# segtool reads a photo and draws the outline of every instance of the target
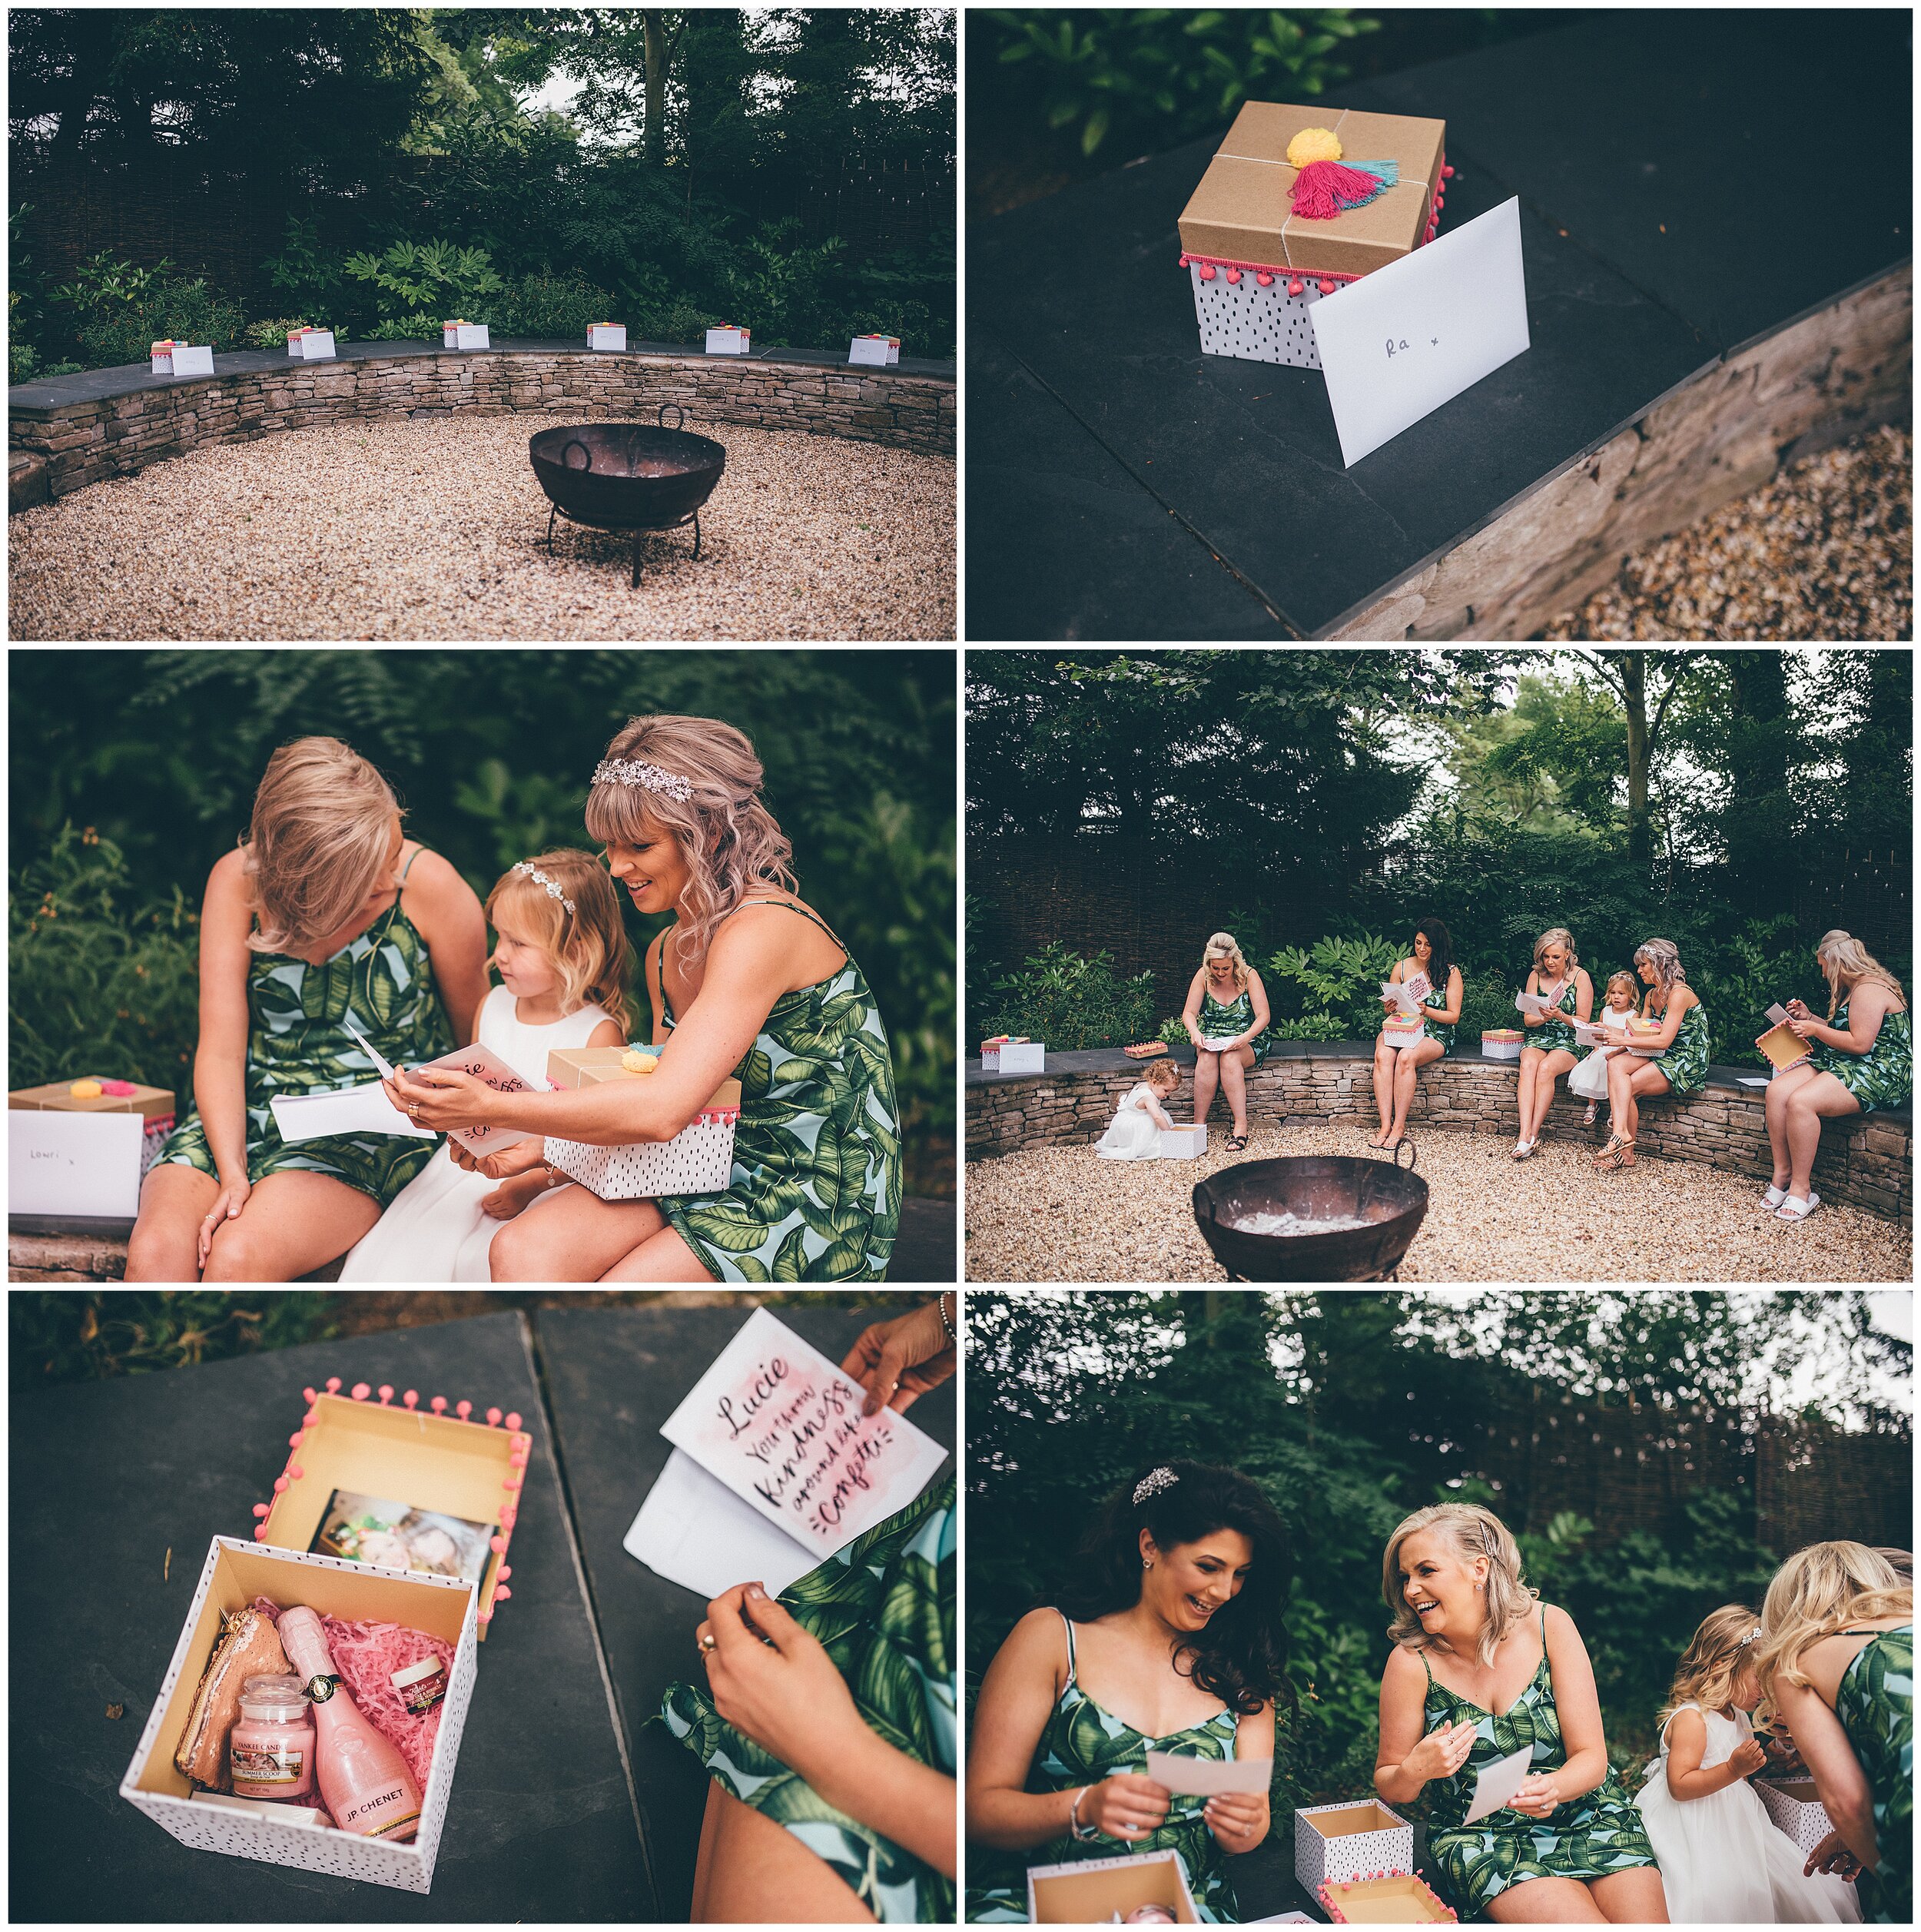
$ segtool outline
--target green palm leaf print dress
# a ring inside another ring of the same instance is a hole
[[[1672,1093],[1680,1095],[1700,1092],[1705,1086],[1709,1069],[1709,1036],[1703,1010],[1698,1001],[1685,1013],[1668,1051],[1648,1062],[1664,1073]],[[1665,1007],[1661,1014],[1649,1016],[1665,1019]]]
[[[1862,1113],[1908,1104],[1913,1087],[1913,1042],[1910,1014],[1904,1010],[1885,1013],[1873,1046],[1865,1055],[1849,1053],[1823,1043],[1810,1043],[1810,1063],[1819,1071],[1833,1074],[1858,1099]],[[1830,1024],[1845,1031],[1848,1023],[1848,1004],[1843,1001]]]
[[[1575,1014],[1577,984],[1571,976],[1559,998],[1555,1001],[1551,1011],[1543,1017],[1542,1024],[1533,1041],[1544,1051],[1561,1051],[1571,1054],[1578,1063],[1593,1050],[1578,1041],[1568,1021]]]
[[[453,1051],[452,1028],[433,978],[428,944],[402,911],[397,895],[394,905],[370,928],[317,965],[290,954],[261,953],[254,955],[247,974],[250,1026],[245,1072],[246,1157],[250,1183],[284,1170],[314,1172],[340,1180],[386,1207],[426,1164],[442,1143],[404,1135],[344,1134],[288,1144],[281,1140],[269,1104],[274,1096],[297,1096],[350,1087],[378,1078],[378,1069],[345,1030],[347,1017],[393,1065],[417,1065]],[[197,1107],[164,1144],[158,1161],[184,1164],[217,1177],[216,1166]]]
[[[915,1760],[952,1775],[956,1764],[956,1482],[951,1473],[901,1511],[869,1530],[779,1595],[778,1601],[826,1648],[852,1693],[861,1718],[884,1740]],[[669,1687],[660,1714],[672,1734],[692,1751],[728,1793],[789,1831],[830,1866],[882,1923],[953,1923],[955,1897],[953,1881],[878,1833],[828,1804],[796,1773],[721,1719],[707,1687],[682,1681]]]
[[[1912,1705],[1913,1632],[1910,1626],[1871,1634],[1873,1639],[1853,1658],[1838,1688],[1835,1708],[1871,1787],[1878,1857],[1877,1870],[1861,1874],[1856,1889],[1865,1915],[1874,1923],[1913,1924],[1913,1780]]]
[[[731,1187],[718,1195],[660,1198],[655,1203],[708,1271],[718,1280],[756,1283],[884,1280],[897,1233],[902,1190],[901,1127],[888,1040],[873,994],[851,956],[827,980],[781,994],[734,1074],[743,1089]],[[783,906],[834,937],[815,915],[782,900],[745,901],[743,904]],[[670,1032],[675,1024],[662,974],[663,1021]]]
[[[1199,1029],[1204,1039],[1233,1038],[1253,1027],[1256,1017],[1249,988],[1243,988],[1232,1004],[1223,1004],[1210,991],[1205,991],[1199,1014]],[[1274,1043],[1265,1031],[1246,1042],[1255,1055],[1254,1064],[1258,1064]]]
[[[1100,1835],[1083,1842],[1067,1836],[1019,1854],[969,1850],[966,1919],[974,1923],[1027,1922],[1027,1867],[1169,1850],[1177,1851],[1201,1922],[1239,1924],[1239,1907],[1221,1848],[1204,1821],[1205,1798],[1176,1793],[1163,1824],[1146,1837],[1124,1841]],[[1235,1758],[1239,1718],[1226,1708],[1203,1722],[1160,1738],[1146,1738],[1103,1709],[1081,1690],[1077,1681],[1073,1627],[1063,1613],[1068,1648],[1067,1678],[1037,1748],[1026,1788],[1036,1794],[1073,1790],[1126,1771],[1145,1775],[1148,1748],[1223,1761]]]
[[[1533,1678],[1505,1714],[1497,1716],[1440,1685],[1422,1654],[1429,1686],[1424,1711],[1429,1726],[1468,1721],[1476,1725],[1475,1745],[1458,1773],[1430,1787],[1428,1844],[1430,1863],[1441,1874],[1444,1894],[1464,1918],[1483,1913],[1490,1901],[1512,1884],[1549,1875],[1587,1881],[1631,1867],[1657,1866],[1640,1812],[1611,1769],[1601,1784],[1538,1820],[1505,1808],[1469,1825],[1462,1824],[1480,1770],[1498,1760],[1531,1746],[1532,1772],[1545,1774],[1561,1768],[1567,1762],[1547,1655],[1544,1610],[1541,1620],[1542,1658]]]

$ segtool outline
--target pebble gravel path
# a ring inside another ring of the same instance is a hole
[[[10,635],[15,639],[564,640],[952,639],[957,634],[955,464],[869,442],[688,420],[728,447],[727,471],[702,514],[702,556],[692,561],[691,527],[645,539],[640,588],[631,588],[631,543],[615,536],[559,523],[551,561],[542,546],[549,507],[529,465],[528,438],[548,421],[516,416],[345,422],[191,452],[10,519]]]
[[[1416,1137],[1418,1173],[1431,1183],[1429,1210],[1399,1272],[1403,1283],[1598,1280],[1734,1282],[1910,1280],[1912,1240],[1901,1227],[1854,1207],[1823,1204],[1804,1224],[1784,1225],[1760,1207],[1762,1183],[1687,1163],[1641,1158],[1634,1170],[1598,1177],[1578,1146],[1547,1143],[1531,1160],[1516,1165],[1505,1157],[1513,1143],[1497,1136],[1435,1130]],[[1211,1129],[1209,1153],[1199,1161],[1106,1162],[1090,1146],[1039,1147],[968,1164],[966,1172],[967,1278],[974,1281],[1222,1281],[1226,1278],[1193,1226],[1190,1190],[1203,1176],[1237,1162],[1289,1154],[1363,1154],[1372,1122],[1313,1122],[1256,1128],[1244,1154],[1229,1156],[1221,1128]]]
[[[1625,560],[1617,583],[1591,596],[1578,610],[1553,619],[1541,633],[1544,640],[1804,641],[1906,639],[1913,633],[1912,437],[1909,428],[1886,426],[1790,466],[1754,492]]]

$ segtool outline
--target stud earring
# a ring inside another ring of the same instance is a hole
[[[1153,1566],[1152,1560],[1143,1559],[1143,1571],[1151,1570]]]

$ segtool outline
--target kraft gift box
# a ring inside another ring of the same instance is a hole
[[[1404,257],[1433,237],[1443,203],[1445,122],[1436,119],[1342,111],[1327,107],[1252,101],[1245,103],[1179,218],[1180,264],[1189,274],[1203,353],[1313,368],[1321,367],[1308,307],[1365,275]],[[1299,171],[1285,159],[1290,141],[1308,128],[1327,128],[1340,142],[1343,164],[1395,161],[1399,180],[1369,203],[1321,221],[1294,214],[1289,197]]]
[[[1316,1893],[1332,1923],[1389,1923],[1407,1924],[1455,1922],[1457,1917],[1418,1874],[1396,1871],[1379,1873],[1369,1877],[1320,1886]]]
[[[1483,1055],[1490,1059],[1518,1061],[1523,1044],[1523,1034],[1518,1029],[1503,1028],[1484,1031],[1481,1037]]]
[[[999,1040],[982,1043],[981,1061],[983,1071],[1002,1074],[1038,1073],[1045,1071],[1045,1043],[1030,1041]]]
[[[1323,1884],[1352,1881],[1385,1872],[1407,1872],[1413,1865],[1412,1825],[1378,1802],[1368,1801],[1296,1809],[1295,1815],[1295,1861],[1296,1875],[1302,1886],[1311,1892]]]
[[[741,1084],[733,1079],[723,1082],[695,1120],[667,1141],[599,1146],[547,1135],[542,1151],[549,1164],[604,1200],[615,1200],[723,1192],[732,1183],[734,1141],[740,1112]],[[610,1081],[649,1078],[624,1068],[622,1047],[556,1050],[550,1052],[547,1071],[549,1087],[563,1091]]]
[[[711,354],[746,354],[751,351],[751,330],[724,326],[707,330],[705,339],[705,353]]]
[[[1833,1827],[1811,1779],[1804,1778],[1774,1781],[1757,1777],[1750,1781],[1774,1824],[1788,1836],[1804,1854],[1811,1853]]]
[[[1199,1923],[1179,1854],[1172,1850],[1027,1868],[1028,1922],[1087,1924],[1110,1923],[1143,1904],[1156,1904],[1174,1913],[1176,1923]]]
[[[626,349],[626,331],[624,325],[605,323],[588,325],[588,346],[591,350],[605,350],[623,351]]]

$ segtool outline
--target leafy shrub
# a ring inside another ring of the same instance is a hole
[[[493,269],[488,251],[436,239],[420,245],[403,239],[393,241],[378,257],[365,251],[347,257],[342,265],[347,275],[371,292],[377,324],[405,322],[410,335],[420,332],[412,325],[423,315],[430,314],[434,334],[446,317],[459,313],[471,321],[494,324],[494,303],[507,287]]]
[[[1057,941],[1027,959],[1024,968],[994,982],[984,1034],[1027,1034],[1060,1051],[1117,1047],[1154,1036],[1153,974],[1148,971],[1125,980],[1114,975],[1111,954],[1104,949],[1087,959]]]
[[[8,1295],[12,1388],[18,1389],[158,1370],[330,1338],[336,1331],[333,1296],[321,1290],[277,1290],[264,1296],[227,1290],[19,1291]]]
[[[436,344],[441,340],[443,318],[422,312],[387,319],[368,326],[362,333],[364,339],[370,340],[430,340]]]
[[[310,324],[305,317],[266,319],[248,324],[244,331],[244,340],[248,347],[265,350],[285,350],[287,336],[294,330],[308,326],[321,327],[325,325]]]
[[[545,273],[523,275],[496,302],[496,325],[504,336],[572,340],[583,344],[589,324],[624,319],[615,313],[616,298],[578,274],[566,276]]]
[[[846,244],[837,237],[811,244],[800,239],[801,224],[797,217],[762,224],[747,242],[727,272],[725,285],[737,314],[769,346],[812,344],[827,340],[838,304],[834,287],[837,267]]]
[[[1510,984],[1511,975],[1498,967],[1477,970],[1464,969],[1462,1010],[1457,1037],[1464,1047],[1478,1051],[1483,1031],[1520,1027],[1521,1017],[1513,1004],[1514,997],[1525,983],[1525,979]]]
[[[1288,947],[1272,954],[1263,972],[1279,1038],[1371,1039],[1379,1031],[1382,1014],[1379,988],[1401,956],[1395,942],[1378,935],[1365,934],[1355,939],[1325,936],[1309,949]]]
[[[281,252],[262,263],[274,288],[284,290],[291,307],[317,314],[338,314],[348,284],[338,257],[323,246],[314,221],[290,217]]]
[[[172,339],[225,350],[239,347],[244,341],[245,317],[241,304],[211,287],[204,276],[187,279],[168,272],[164,262],[160,271],[144,271],[116,263],[58,291],[59,296],[71,303],[79,319],[77,336],[91,367],[114,367],[147,360],[152,341]],[[102,255],[89,268],[106,264]]]

